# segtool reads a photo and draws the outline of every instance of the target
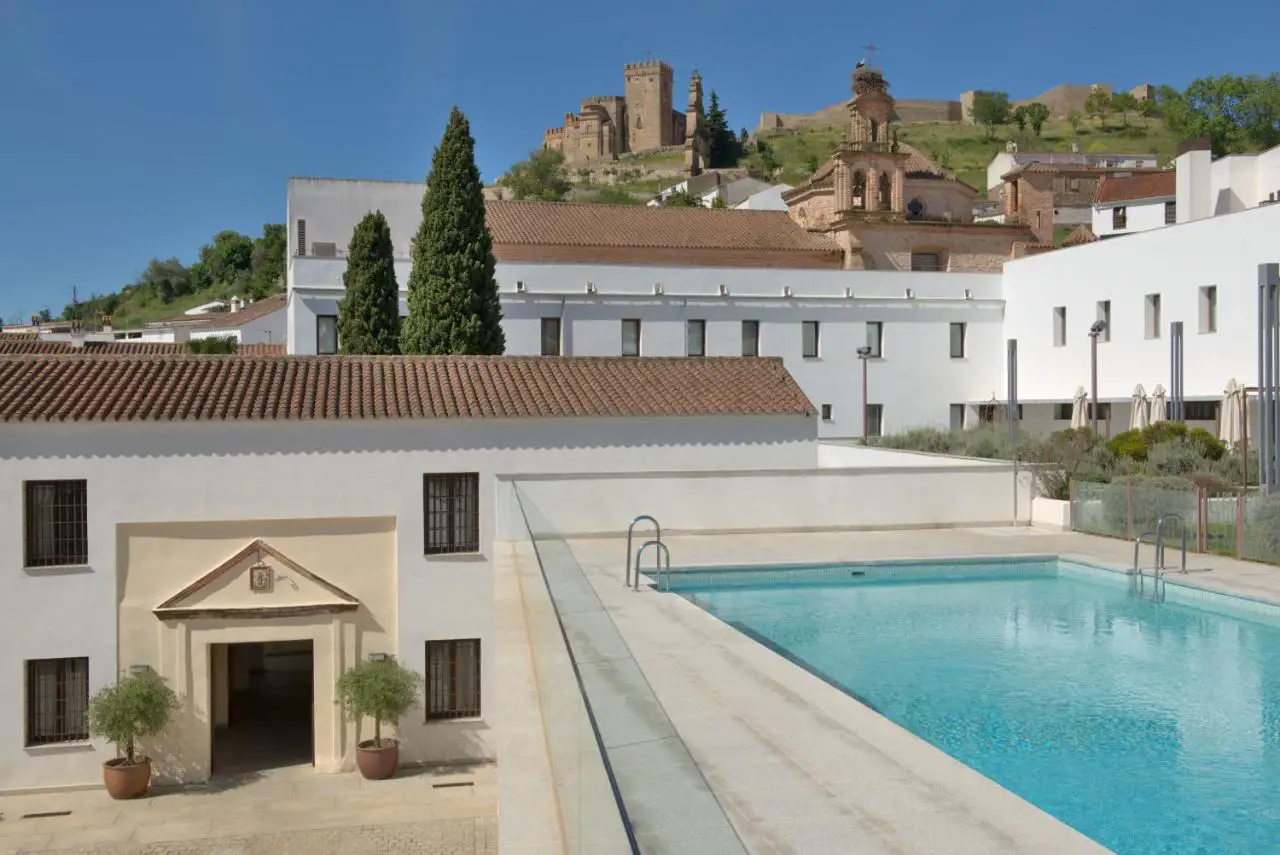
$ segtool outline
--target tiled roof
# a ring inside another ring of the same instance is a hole
[[[287,308],[287,296],[283,293],[263,298],[248,304],[238,311],[234,312],[215,312],[207,313],[208,321],[198,328],[202,329],[226,329],[237,328],[257,319]],[[197,319],[206,316],[196,315]]]
[[[105,341],[86,340],[81,348],[74,348],[68,339],[40,339],[34,334],[0,334],[0,355],[27,354],[82,354],[100,356],[138,356],[179,355],[188,353],[187,344],[180,342],[154,342],[123,340]],[[239,344],[236,352],[242,356],[283,356],[287,352],[284,344]]]
[[[768,415],[812,416],[815,410],[778,358],[402,357],[257,357],[229,356],[105,357],[55,355],[0,357],[0,421],[154,422],[250,420],[524,418]]]
[[[1082,224],[1070,233],[1062,242],[1063,247],[1080,245],[1098,241],[1099,239],[1089,225]]]
[[[1176,196],[1176,170],[1165,170],[1157,172],[1139,173],[1122,176],[1107,176],[1098,184],[1093,199],[1093,204],[1103,204],[1154,198]]]
[[[791,220],[786,212],[778,211],[531,202],[527,201],[487,201],[486,218],[499,258],[502,245],[513,245],[667,249],[831,252],[839,249],[831,239],[810,233]]]

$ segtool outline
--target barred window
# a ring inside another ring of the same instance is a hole
[[[88,657],[30,660],[26,664],[26,746],[34,746],[57,743],[84,741],[89,738],[86,718],[89,694]]]
[[[25,523],[25,567],[35,567],[87,564],[87,480],[63,480],[59,481],[29,481],[24,483]]]
[[[426,718],[431,720],[477,717],[481,715],[481,643],[479,639],[427,641]]]
[[[479,551],[479,539],[478,472],[461,474],[424,475],[425,554],[473,553]]]

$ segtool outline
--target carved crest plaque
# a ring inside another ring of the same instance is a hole
[[[270,593],[274,587],[274,570],[271,565],[260,561],[249,568],[250,591],[257,593]]]

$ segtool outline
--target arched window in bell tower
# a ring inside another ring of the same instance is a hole
[[[878,210],[889,210],[891,207],[891,180],[888,172],[881,172],[879,177]]]
[[[871,118],[869,125],[870,141],[875,142],[879,141],[879,124],[877,120]]]
[[[865,172],[861,170],[856,170],[853,175],[852,201],[854,209],[864,209],[868,208],[867,201],[867,181]]]

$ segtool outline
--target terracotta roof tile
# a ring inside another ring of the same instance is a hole
[[[33,334],[0,334],[0,355],[31,354],[77,354],[103,356],[180,355],[188,352],[186,344],[179,342],[154,342],[123,340],[107,341],[85,341],[82,348],[74,348],[68,339],[39,339],[37,335]],[[243,356],[283,356],[287,352],[284,344],[243,344],[238,346],[237,354]]]
[[[491,201],[486,203],[486,219],[499,258],[504,245],[671,249],[831,252],[839,248],[830,238],[808,232],[790,219],[786,212],[733,209],[716,209],[512,201]]]
[[[128,421],[133,422],[255,420],[514,418],[772,415],[812,416],[815,410],[778,358],[362,357],[124,356],[45,355],[0,357],[0,421]]]
[[[1157,172],[1137,173],[1121,176],[1107,176],[1100,181],[1093,198],[1093,204],[1103,204],[1163,197],[1176,197],[1176,170],[1166,170]]]
[[[1099,240],[1097,236],[1088,225],[1080,225],[1067,236],[1062,242],[1062,246],[1075,246],[1095,242]]]
[[[229,329],[236,328],[287,307],[287,297],[283,292],[263,298],[247,305],[237,312],[212,312],[205,315],[188,316],[188,319],[208,318],[207,322],[200,325],[199,329]]]

